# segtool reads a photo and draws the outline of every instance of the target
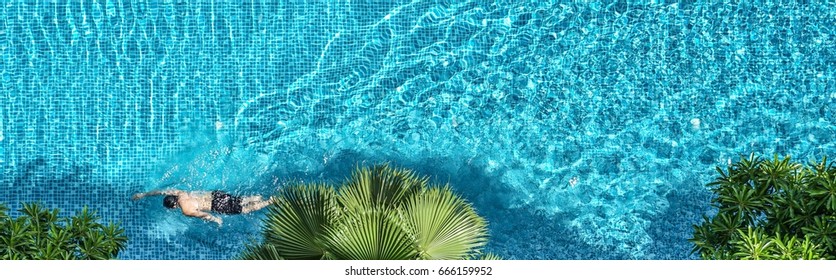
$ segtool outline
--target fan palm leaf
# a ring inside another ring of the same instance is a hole
[[[344,207],[349,211],[365,211],[371,209],[394,209],[409,197],[419,191],[427,185],[428,181],[428,177],[418,177],[412,170],[392,168],[387,163],[369,168],[356,169],[347,183],[341,188],[339,200]]]
[[[332,222],[337,219],[338,214],[335,193],[333,189],[321,184],[317,185],[299,185],[286,187],[277,197],[275,203],[269,208],[265,224],[265,242],[274,245],[284,259],[320,259],[325,256],[327,249],[325,242],[325,235]]]
[[[476,253],[476,249],[484,245],[487,239],[486,223],[465,200],[453,193],[449,187],[445,186],[444,188],[431,188],[410,198],[403,208],[404,217],[409,225],[415,238],[415,244],[420,259],[465,259]]]
[[[337,259],[368,260],[404,260],[415,259],[417,255],[412,244],[412,238],[409,231],[395,211],[374,210],[360,213],[353,213],[345,216],[329,233],[332,258]]]

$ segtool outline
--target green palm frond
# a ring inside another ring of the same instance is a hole
[[[278,196],[275,202],[269,208],[265,224],[265,241],[281,251],[283,257],[287,259],[322,259],[326,253],[325,234],[330,226],[332,221],[336,220],[338,214],[336,200],[336,194],[334,190],[324,185],[299,185],[286,187]]]
[[[418,177],[415,173],[410,170],[393,168],[386,164],[375,166],[371,168],[359,168],[355,170],[348,182],[341,189],[340,196],[340,201],[344,207],[347,207],[349,211],[362,211],[368,209],[394,209],[404,202],[407,198],[420,190],[427,185],[429,177]]]
[[[716,235],[720,242],[728,242],[737,231],[739,229],[743,227],[744,223],[742,215],[738,215],[725,212],[721,212],[714,217],[711,221],[711,228]]]
[[[790,260],[797,259],[796,252],[798,251],[797,247],[799,243],[796,236],[788,236],[777,233],[773,240],[774,245],[773,249],[776,259],[783,260]]]
[[[354,213],[344,216],[339,223],[329,234],[330,238],[331,257],[335,259],[368,260],[405,260],[416,259],[417,254],[412,244],[413,238],[396,211],[373,210],[360,213]]]
[[[799,259],[810,260],[824,259],[824,254],[825,256],[824,250],[821,246],[817,244],[812,242],[808,235],[805,239],[797,248],[796,254],[799,256]],[[831,260],[834,256],[830,256]]]
[[[476,214],[472,207],[461,198],[453,193],[449,187],[442,188],[431,188],[420,194],[412,197],[404,206],[404,215],[416,238],[415,243],[420,259],[464,259],[474,253],[475,249],[484,245],[487,240],[486,221]]]
[[[704,258],[721,259],[729,258],[738,259],[836,259],[836,166],[825,157],[819,162],[813,162],[806,166],[791,161],[789,156],[781,158],[776,155],[770,160],[763,160],[751,154],[725,169],[717,168],[718,177],[708,184],[715,195],[711,204],[720,211],[713,217],[704,219],[702,224],[694,226],[693,238],[688,240],[694,244],[694,252]]]
[[[832,251],[836,250],[836,218],[816,216],[810,225],[801,228],[804,234],[809,237],[818,244],[821,244],[826,249]]]
[[[85,206],[82,211],[71,217],[58,217],[59,210],[45,208],[39,203],[25,203],[20,211],[23,215],[14,219],[4,214],[7,208],[0,206],[0,259],[38,259],[43,260],[66,259],[112,259],[117,257],[119,252],[124,249],[127,239],[124,229],[117,224],[111,223],[104,225],[98,222],[98,217]]]
[[[809,164],[810,168],[812,169],[815,174],[821,174],[831,172],[836,172],[836,168],[835,170],[833,162],[828,162],[828,160],[826,156],[824,156],[821,162],[816,162],[814,161]]]
[[[804,227],[813,223],[815,218],[819,215],[819,204],[814,200],[808,199],[809,196],[805,194],[797,200],[790,202],[787,209],[791,210],[788,213],[789,218],[784,222],[797,229],[797,231]]]
[[[775,246],[773,246],[776,259],[785,260],[813,260],[822,258],[822,249],[816,244],[812,242],[808,235],[803,241],[799,240],[797,236],[792,236],[782,235],[779,233],[772,239]]]
[[[715,231],[710,219],[703,215],[703,223],[697,225],[693,225],[693,237],[688,240],[694,244],[691,253],[697,253],[701,255],[710,255],[718,249],[725,240],[720,240],[731,238],[729,237],[725,237]]]
[[[820,207],[826,209],[832,213],[836,213],[836,176],[833,176],[827,172],[817,173],[818,176],[810,180],[808,191],[811,197],[819,201]]]
[[[730,169],[729,176],[731,181],[739,185],[749,185],[751,186],[762,173],[760,165],[765,161],[752,153],[748,158],[741,157],[740,161],[736,162]]]
[[[793,183],[795,175],[801,167],[801,165],[796,163],[790,162],[790,157],[786,157],[780,160],[776,154],[772,161],[765,161],[760,165],[763,173],[757,185],[758,192],[762,195],[769,193],[772,193],[777,190],[788,188]]]
[[[0,204],[0,221],[1,221],[5,220],[8,216],[7,217],[7,212],[9,209],[5,204],[1,203]]]
[[[773,240],[764,233],[761,228],[752,229],[750,226],[745,233],[743,230],[738,229],[738,239],[732,242],[736,245],[737,252],[733,254],[735,258],[743,260],[758,260],[773,259],[776,257],[771,254],[775,245]]]
[[[721,204],[721,210],[731,213],[742,215],[744,219],[750,224],[754,224],[756,219],[765,206],[765,196],[760,194],[754,189],[747,186],[735,186],[733,187],[727,188],[719,194],[719,200]]]

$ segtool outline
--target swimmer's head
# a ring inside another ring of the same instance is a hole
[[[163,200],[163,205],[167,208],[173,209],[174,208],[178,207],[178,197],[174,195],[166,195]]]

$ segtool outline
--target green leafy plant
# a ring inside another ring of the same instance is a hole
[[[719,210],[714,217],[704,217],[702,223],[694,226],[693,236],[690,240],[694,245],[693,253],[698,253],[702,259],[765,259],[769,260],[784,259],[836,259],[836,168],[824,158],[819,162],[813,162],[806,166],[792,162],[789,157],[764,160],[752,154],[748,158],[744,157],[724,170],[718,167],[719,176],[709,184],[715,194],[711,204]]]
[[[409,170],[392,168],[386,164],[367,168],[358,168],[339,189],[323,184],[295,184],[282,189],[269,209],[263,227],[264,238],[261,243],[248,246],[240,258],[247,259],[389,259],[393,260],[422,259],[500,259],[495,254],[482,255],[481,249],[487,241],[487,224],[464,199],[454,194],[449,186],[429,186],[429,177],[419,177]]]
[[[67,218],[59,216],[59,210],[42,208],[41,204],[33,203],[23,204],[20,217],[14,218],[7,215],[8,208],[0,203],[0,259],[7,260],[50,260],[61,259],[65,260],[94,259],[113,259],[124,249],[127,239],[122,228],[114,224],[103,225],[97,222],[98,217],[85,208],[74,216]]]

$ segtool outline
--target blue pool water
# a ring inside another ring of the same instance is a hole
[[[491,237],[488,250],[510,259],[690,259],[691,225],[710,212],[708,188],[715,166],[724,166],[740,154],[789,155],[805,161],[836,154],[836,6],[823,4],[785,4],[781,1],[711,1],[653,1],[649,4],[602,1],[251,1],[215,3],[207,1],[155,1],[151,4],[105,1],[10,1],[0,6],[0,202],[19,210],[21,202],[39,201],[70,214],[89,204],[106,221],[122,222],[130,241],[120,259],[223,259],[236,257],[247,241],[258,238],[261,214],[226,217],[222,228],[162,209],[160,197],[131,202],[130,195],[171,182],[183,182],[180,188],[191,190],[221,189],[242,194],[269,194],[291,181],[340,181],[357,165],[388,162],[432,176],[434,182],[449,183],[489,220]]]

